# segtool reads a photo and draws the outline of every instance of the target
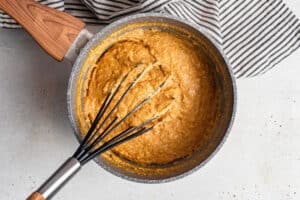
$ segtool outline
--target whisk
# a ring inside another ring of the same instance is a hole
[[[26,200],[44,200],[49,199],[55,195],[58,190],[80,170],[82,166],[100,154],[117,146],[123,143],[133,139],[152,130],[156,126],[151,123],[160,117],[160,115],[156,115],[135,126],[131,126],[126,129],[121,131],[107,139],[108,136],[119,127],[127,119],[135,113],[155,95],[163,88],[166,83],[167,79],[166,79],[155,89],[129,111],[126,115],[119,119],[119,116],[112,117],[117,108],[130,91],[137,83],[149,68],[145,67],[141,72],[137,74],[133,80],[121,94],[119,99],[115,99],[128,76],[133,70],[131,70],[123,76],[119,82],[113,87],[104,100],[96,116],[89,129],[75,153],[58,168],[41,186],[38,190],[30,195]],[[144,64],[140,64],[134,67],[136,68],[141,66]],[[111,110],[107,109],[111,106]]]

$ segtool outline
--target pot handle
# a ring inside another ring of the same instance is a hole
[[[17,21],[22,27],[26,29],[29,34],[35,39],[42,48],[54,58],[59,61],[63,59],[72,44],[80,32],[84,27],[85,23],[78,19],[72,16],[61,11],[56,10],[36,2],[33,0],[0,0],[0,8]]]

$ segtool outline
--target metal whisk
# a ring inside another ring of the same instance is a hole
[[[102,104],[90,128],[79,146],[73,155],[49,178],[43,183],[39,189],[26,199],[29,200],[41,200],[50,199],[68,180],[80,170],[82,166],[100,154],[114,147],[139,136],[153,129],[155,125],[150,125],[161,116],[157,115],[150,118],[136,126],[132,126],[119,132],[109,139],[106,138],[109,135],[121,125],[124,121],[135,113],[155,95],[163,88],[166,83],[167,79],[160,84],[157,88],[141,101],[123,117],[120,120],[117,115],[109,122],[114,112],[129,92],[149,69],[149,67],[144,68],[141,72],[136,75],[134,79],[120,96],[120,98],[116,100],[114,105],[111,104],[120,90],[128,76],[133,70],[129,71],[126,75],[122,77],[120,82],[116,84],[108,94]],[[139,64],[134,68],[143,66],[143,64]],[[108,107],[111,106],[113,107],[109,112]],[[155,66],[153,65],[149,66],[151,67]]]

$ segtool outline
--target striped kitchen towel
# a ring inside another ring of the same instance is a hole
[[[49,6],[69,13],[91,24],[107,24],[123,16],[143,12],[150,12],[167,13],[196,23],[205,29],[222,47],[230,63],[237,78],[244,77],[251,77],[262,74],[271,69],[278,63],[297,49],[300,45],[300,25],[299,20],[285,4],[280,0],[36,0]],[[14,20],[10,19],[5,13],[0,12],[0,27],[13,28],[18,27]]]

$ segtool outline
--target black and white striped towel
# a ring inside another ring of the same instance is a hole
[[[300,25],[299,20],[285,4],[280,0],[36,0],[49,6],[69,13],[83,20],[88,23],[97,24],[107,24],[122,16],[142,12],[153,12],[166,13],[180,17],[196,23],[207,30],[216,40],[222,47],[230,62],[236,77],[250,77],[265,73],[294,51],[300,46]],[[14,20],[10,19],[6,14],[0,11],[0,27],[13,28],[18,27]]]

